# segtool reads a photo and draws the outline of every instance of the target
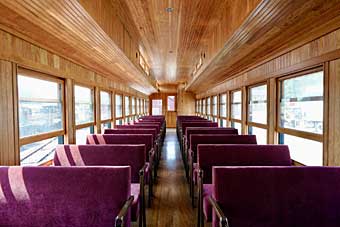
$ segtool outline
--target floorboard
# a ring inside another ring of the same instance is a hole
[[[162,157],[158,171],[158,175],[157,182],[154,188],[154,196],[152,207],[147,209],[147,226],[150,227],[192,227],[196,226],[196,208],[195,210],[191,207],[188,186],[185,176],[184,167],[182,162],[179,144],[177,140],[175,129],[167,129],[167,132],[162,153]]]

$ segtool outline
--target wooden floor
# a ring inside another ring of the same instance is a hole
[[[186,181],[184,169],[179,146],[177,139],[176,133],[174,129],[167,129],[167,132],[162,153],[162,159],[159,166],[157,182],[154,188],[154,196],[152,207],[147,210],[147,227],[170,227],[174,226],[179,227],[189,227],[196,226],[196,209],[194,210],[191,206],[187,181]]]

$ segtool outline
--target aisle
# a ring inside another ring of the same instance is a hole
[[[167,129],[167,132],[162,153],[162,159],[159,166],[157,182],[154,188],[154,193],[155,197],[153,201],[152,208],[147,209],[147,226],[152,227],[191,227],[195,226],[196,218],[196,210],[192,209],[188,189],[188,185],[186,181],[185,174],[180,152],[179,143],[178,144],[176,133],[174,129]]]

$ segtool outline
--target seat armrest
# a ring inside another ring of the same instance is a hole
[[[115,227],[123,227],[124,223],[123,224],[124,220],[124,219],[126,215],[128,212],[129,208],[130,208],[132,203],[134,199],[134,196],[130,196],[129,198],[124,204],[122,208],[118,214],[115,219]]]
[[[213,196],[209,196],[209,201],[213,208],[213,209],[218,217],[219,221],[219,226],[222,227],[229,227],[228,221],[227,217],[226,217],[214,198],[211,197]]]

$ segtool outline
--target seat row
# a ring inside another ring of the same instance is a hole
[[[250,135],[239,135],[235,128],[219,128],[217,124],[198,117],[184,116],[179,116],[177,123],[177,133],[181,148],[183,160],[189,183],[189,190],[193,206],[198,205],[197,214],[197,226],[201,227],[207,222],[212,222],[212,226],[221,226],[254,227],[273,226],[277,227],[290,226],[337,226],[340,222],[340,197],[338,191],[340,187],[340,167],[297,167],[291,166],[292,163],[288,146],[284,145],[257,145],[256,136]]]
[[[57,146],[53,162],[55,166],[45,167],[0,167],[0,226],[130,226],[131,222],[138,222],[140,227],[146,226],[146,200],[145,191],[148,190],[148,206],[151,206],[152,192],[152,186],[156,181],[158,164],[166,126],[164,116],[149,116],[138,119],[134,124],[129,124],[113,129],[106,129],[103,135],[87,135],[87,145],[61,145]]]

